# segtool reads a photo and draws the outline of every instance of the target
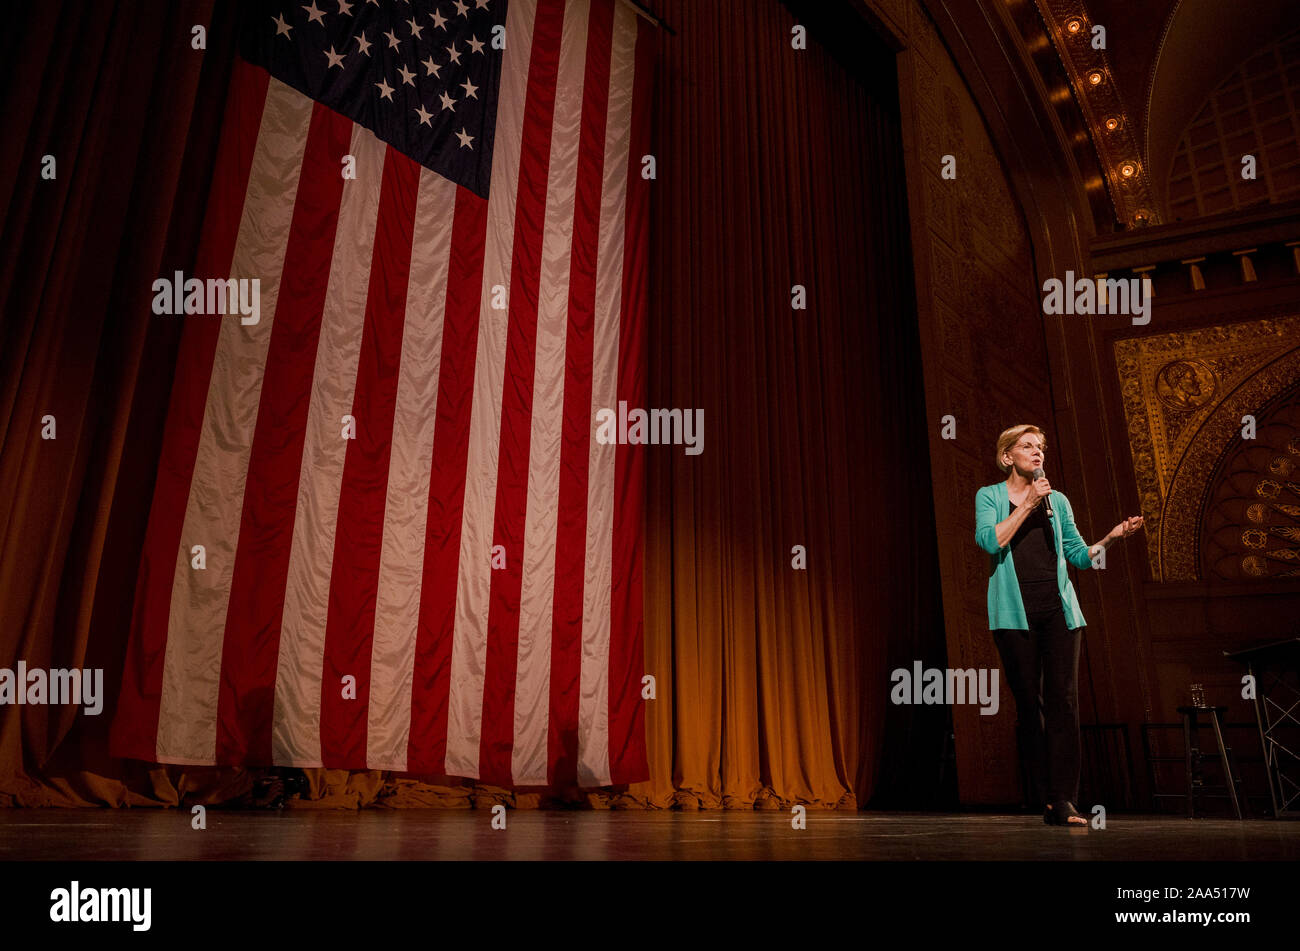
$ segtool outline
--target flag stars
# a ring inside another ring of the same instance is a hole
[[[311,36],[297,35],[309,43],[309,48],[295,53],[307,56],[307,70],[327,99],[336,96],[345,80],[355,79],[374,86],[377,99],[342,104],[352,110],[378,108],[395,141],[413,148],[430,133],[439,154],[459,165],[477,163],[474,153],[457,163],[450,155],[465,150],[478,153],[477,138],[468,127],[481,121],[483,86],[475,84],[476,54],[485,54],[490,43],[482,38],[484,24],[492,17],[478,15],[491,7],[491,0],[400,0],[408,6],[372,0],[291,0],[271,12],[273,34],[261,33],[284,57],[285,49],[269,37],[283,36],[296,46],[291,30],[305,26]],[[337,66],[342,78],[332,83],[327,78]],[[398,108],[390,113],[375,103],[385,101]],[[353,17],[349,22],[326,21],[328,16]],[[324,31],[318,35],[311,30],[310,23],[320,24]],[[325,59],[324,77],[315,56]],[[457,110],[463,126],[454,132]],[[447,60],[439,62],[439,48],[445,49]],[[451,146],[443,136],[454,136],[458,144]],[[358,53],[367,58],[363,63],[352,59]],[[374,15],[367,12],[372,2],[378,10]],[[300,6],[302,14],[292,12]]]

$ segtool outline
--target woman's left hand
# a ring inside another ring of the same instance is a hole
[[[1140,516],[1130,517],[1118,524],[1111,530],[1110,535],[1113,539],[1117,540],[1125,538],[1139,530],[1142,527],[1144,519]]]

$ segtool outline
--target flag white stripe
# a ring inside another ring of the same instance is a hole
[[[450,249],[457,185],[427,168],[421,170],[415,220],[385,506],[383,543],[378,579],[368,715],[367,766],[372,769],[406,770],[431,471],[439,383]]]
[[[520,785],[547,784],[550,665],[560,467],[569,305],[569,286],[590,0],[572,0],[566,5],[560,50],[541,264],[524,553],[520,605],[511,778]]]
[[[354,125],[349,152],[356,158],[357,178],[344,183],[321,322],[306,423],[279,644],[271,749],[275,763],[307,768],[323,766],[320,734],[322,674],[337,517],[348,441],[342,437],[344,415],[354,415],[357,428],[382,424],[367,417],[368,406],[354,406],[357,369],[364,326],[386,146],[361,125]]]
[[[215,764],[219,689],[224,635],[250,455],[255,429],[266,360],[313,103],[273,77],[269,82],[230,272],[231,279],[259,279],[260,322],[244,326],[236,317],[195,317],[179,319],[221,319],[220,327],[172,586],[155,755],[159,763]],[[191,568],[191,548],[205,546],[206,569]]]
[[[497,113],[482,281],[474,385],[465,480],[449,698],[445,773],[477,778],[478,772],[491,576],[490,551],[493,537],[508,309],[493,309],[494,285],[510,289],[523,120],[536,0],[512,0],[508,8]]]
[[[578,752],[578,782],[584,786],[610,785],[608,704],[615,460],[616,444],[601,445],[594,437],[596,412],[603,408],[617,409],[618,364],[628,166],[637,26],[636,14],[620,3],[615,10],[604,163],[604,179],[596,283],[591,412],[583,634],[580,680]]]

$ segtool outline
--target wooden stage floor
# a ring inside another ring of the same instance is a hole
[[[339,812],[296,810],[250,812],[207,809],[207,830],[192,831],[190,813],[177,810],[94,810],[0,809],[0,860],[136,861],[217,860],[577,860],[900,861],[925,860],[1091,861],[1295,861],[1300,859],[1300,822],[1264,820],[1246,822],[1137,816],[1109,816],[1106,830],[1047,828],[1037,815],[808,812],[806,830],[792,830],[789,815],[765,812],[506,811],[506,830],[493,830],[488,810],[423,810]]]

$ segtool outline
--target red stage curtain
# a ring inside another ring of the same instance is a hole
[[[651,264],[650,405],[704,410],[704,452],[688,457],[680,446],[650,447],[645,545],[646,663],[658,690],[646,713],[653,780],[622,792],[587,796],[593,806],[774,808],[862,806],[882,782],[882,744],[910,737],[909,713],[888,705],[889,670],[942,637],[905,205],[899,123],[888,51],[857,47],[870,66],[829,56],[813,35],[805,51],[790,46],[795,14],[775,0],[672,0],[655,5],[678,34],[662,38],[657,78]],[[0,93],[10,126],[0,168],[0,294],[4,316],[0,374],[0,598],[0,666],[104,667],[107,702],[99,718],[61,707],[0,707],[0,805],[64,805],[247,801],[254,772],[155,766],[111,760],[106,753],[179,327],[149,314],[150,281],[160,273],[191,269],[233,48],[232,5],[194,0],[180,3],[35,4],[2,42],[9,76]],[[548,799],[451,779],[309,769],[304,806],[546,804]],[[190,25],[209,23],[207,52],[190,49]],[[40,156],[56,155],[58,178],[40,181]],[[57,440],[39,438],[45,414],[56,416]],[[792,286],[806,288],[807,309],[792,308]],[[806,550],[806,570],[792,567],[794,545]],[[79,18],[75,35],[58,27]]]
[[[877,785],[888,702],[890,652],[920,658],[911,645],[942,638],[935,552],[897,102],[891,53],[873,43],[861,22],[838,37],[821,4],[672,0],[656,6],[679,33],[662,43],[655,135],[659,173],[652,200],[651,404],[705,409],[706,449],[697,457],[660,449],[649,457],[646,568],[647,666],[659,679],[659,698],[648,710],[648,740],[655,780],[631,791],[654,804],[732,808],[865,805]],[[792,48],[792,26],[810,24],[808,50]],[[822,40],[850,49],[853,61],[827,55]],[[806,288],[807,309],[792,309],[793,285]],[[795,545],[807,550],[807,570],[791,568]],[[933,743],[929,765],[937,766],[942,743]],[[910,723],[905,716],[890,726],[905,735]]]
[[[105,667],[106,710],[97,717],[80,716],[80,707],[0,707],[0,803],[67,805],[156,801],[155,786],[145,768],[106,758],[107,730],[120,669],[179,325],[150,318],[150,283],[159,274],[186,264],[197,234],[229,64],[234,22],[226,9],[213,18],[211,0],[139,3],[121,1],[90,4],[59,2],[23,5],[11,11],[3,42],[5,146],[0,156],[0,302],[4,308],[0,346],[0,564],[0,666],[13,668],[18,657],[35,667]],[[207,24],[209,53],[192,48],[194,24]],[[54,156],[54,179],[41,178],[44,155]],[[54,416],[55,439],[41,439],[45,416]]]

